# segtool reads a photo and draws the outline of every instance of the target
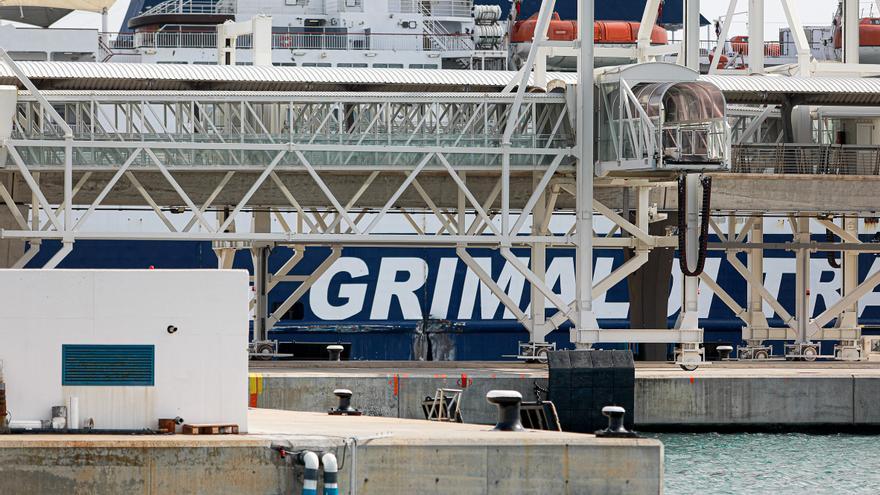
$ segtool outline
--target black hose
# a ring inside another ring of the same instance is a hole
[[[837,259],[836,253],[833,251],[827,251],[826,254],[828,263],[831,267],[836,269],[841,268],[841,266]],[[827,243],[831,243],[835,241],[835,236],[830,229],[826,229],[825,239]]]
[[[711,191],[711,184],[712,180],[710,176],[704,176],[701,180],[703,191],[703,202],[702,206],[698,256],[695,269],[691,272],[687,258],[687,198],[686,175],[681,175],[678,180],[678,237],[679,263],[681,271],[686,276],[693,277],[701,275],[704,269],[708,250]]]

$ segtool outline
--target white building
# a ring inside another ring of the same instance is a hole
[[[52,406],[64,405],[68,397],[77,397],[82,425],[91,417],[97,429],[157,429],[157,419],[180,417],[188,423],[235,423],[243,433],[247,426],[247,363],[249,282],[247,272],[230,270],[0,270],[0,352],[11,420],[49,420]]]

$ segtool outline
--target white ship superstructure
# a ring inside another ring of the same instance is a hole
[[[271,63],[280,66],[439,69],[506,69],[507,51],[503,41],[506,30],[500,22],[501,10],[498,6],[474,5],[472,0],[287,0],[283,2],[220,0],[166,0],[128,21],[129,32],[107,33],[106,22],[102,30],[17,29],[10,25],[0,27],[0,43],[18,60],[45,61],[83,61],[210,65],[218,63],[218,25],[227,22],[248,22],[256,18],[267,18],[271,25]],[[253,36],[245,33],[235,40],[236,65],[249,65],[254,63]],[[109,2],[75,6],[84,10],[105,11]],[[39,17],[31,16],[20,20],[41,25]]]

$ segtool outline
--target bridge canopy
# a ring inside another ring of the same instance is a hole
[[[725,97],[715,85],[704,82],[664,82],[641,84],[632,89],[634,93],[649,117],[655,118],[662,114],[664,123],[695,123],[725,118]]]

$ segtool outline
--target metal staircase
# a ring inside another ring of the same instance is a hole
[[[432,2],[429,0],[418,0],[418,6],[419,12],[423,17],[423,33],[425,37],[427,48],[433,51],[448,52],[473,51],[473,44],[470,38],[463,34],[453,34],[449,32],[441,22],[437,20],[432,10]]]

